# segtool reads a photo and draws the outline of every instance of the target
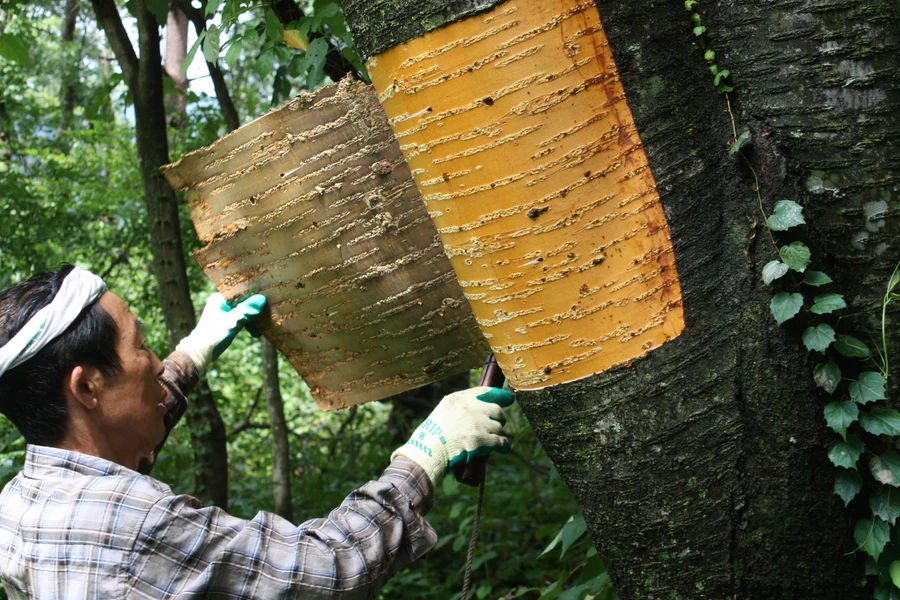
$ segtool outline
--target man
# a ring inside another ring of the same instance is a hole
[[[394,573],[432,548],[437,535],[424,518],[433,503],[433,488],[451,464],[510,446],[502,435],[503,409],[513,401],[511,393],[484,387],[448,395],[405,445],[396,451],[383,475],[350,494],[329,516],[296,526],[271,513],[261,512],[251,521],[235,518],[214,507],[203,508],[193,497],[175,494],[164,484],[147,476],[168,433],[186,409],[186,396],[209,362],[224,350],[245,323],[261,312],[266,299],[256,295],[231,308],[216,294],[208,303],[196,328],[163,363],[145,346],[140,324],[122,300],[110,292],[100,278],[78,268],[67,267],[55,273],[43,274],[0,293],[0,409],[20,430],[28,443],[24,469],[4,488],[0,498],[0,576],[11,599],[204,598],[370,598]]]

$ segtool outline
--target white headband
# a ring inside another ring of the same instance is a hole
[[[106,285],[101,278],[85,270],[75,267],[66,277],[51,303],[38,311],[13,338],[0,348],[0,375],[30,359],[55,338],[65,331],[74,321],[84,308],[99,298],[106,289]]]

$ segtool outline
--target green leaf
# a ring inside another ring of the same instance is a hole
[[[869,499],[869,505],[874,515],[894,525],[898,517],[900,517],[900,491],[886,486],[876,486],[876,491]]]
[[[803,343],[809,351],[816,351],[824,353],[827,348],[835,341],[835,333],[831,326],[827,324],[821,324],[815,327],[810,327],[805,330],[802,337]]]
[[[900,456],[892,452],[887,452],[882,455],[873,457],[869,462],[871,471],[877,480],[883,484],[895,487],[900,487]]]
[[[205,15],[208,17],[211,17],[216,14],[223,0],[208,0],[205,11]]]
[[[805,272],[803,283],[816,287],[824,285],[833,281],[828,275],[820,271],[809,270]]]
[[[145,0],[147,9],[152,13],[157,22],[161,26],[165,26],[167,22],[167,18],[169,7],[169,0]]]
[[[900,415],[897,411],[884,406],[875,406],[867,413],[862,413],[859,418],[860,424],[867,432],[877,435],[900,436]]]
[[[853,498],[858,494],[861,489],[863,480],[861,475],[856,471],[852,471],[841,469],[837,474],[834,486],[834,493],[842,499],[846,507]]]
[[[863,450],[864,446],[860,439],[852,435],[848,435],[846,440],[838,440],[829,445],[828,452],[828,456],[832,463],[836,466],[852,469],[856,469],[856,464]]]
[[[841,402],[832,402],[825,406],[824,411],[826,422],[830,428],[846,439],[846,430],[859,416],[859,410],[857,405],[853,402],[847,401]]]
[[[235,68],[240,57],[242,46],[242,39],[237,39],[230,44],[224,58],[225,63],[232,69]]]
[[[708,29],[704,26],[693,27],[693,32],[695,36],[699,36],[703,35],[703,33]]]
[[[581,512],[565,525],[562,531],[562,546],[560,560],[564,556],[566,552],[586,531],[586,524]]]
[[[900,561],[893,561],[889,566],[889,573],[891,580],[895,587],[900,588]]]
[[[811,255],[809,248],[801,242],[796,241],[787,246],[782,246],[779,252],[782,261],[792,269],[798,272],[803,272],[809,264]]]
[[[816,384],[830,394],[834,392],[839,384],[841,379],[841,373],[839,367],[835,362],[830,360],[830,362],[818,364],[814,370],[814,380]]]
[[[802,207],[797,203],[790,200],[779,200],[775,205],[773,214],[767,218],[767,222],[769,229],[775,231],[785,231],[791,228],[805,223],[802,213]]]
[[[846,302],[841,294],[827,293],[825,294],[821,294],[814,297],[814,304],[811,309],[811,312],[818,314],[828,314],[847,307]]]
[[[281,39],[281,33],[282,26],[280,21],[276,15],[271,9],[267,8],[265,11],[265,29],[268,40],[277,40]]]
[[[765,285],[769,285],[773,281],[778,279],[784,275],[789,271],[789,267],[780,261],[776,260],[772,260],[763,267],[762,275],[762,279]]]
[[[855,402],[862,404],[867,404],[874,401],[885,399],[885,388],[886,382],[883,376],[877,372],[864,372],[859,375],[858,381],[851,382],[848,389],[851,399]]]
[[[328,44],[323,37],[311,41],[306,53],[306,58],[309,69],[307,76],[307,89],[312,90],[316,88],[323,78],[325,61],[328,49]]]
[[[835,349],[841,354],[848,357],[864,358],[868,358],[871,354],[867,346],[859,340],[849,335],[838,334],[835,344]]]
[[[182,65],[182,71],[181,75],[184,77],[197,52],[206,36],[207,31],[204,29],[198,36],[195,42],[189,50]]]
[[[770,303],[770,311],[776,321],[779,325],[796,315],[802,307],[803,303],[803,298],[801,294],[795,293],[780,292],[773,297]]]
[[[882,520],[876,517],[873,521],[866,520],[862,520],[858,522],[854,530],[854,538],[861,549],[871,556],[877,561],[882,551],[890,538],[890,533],[888,524]]]
[[[217,60],[220,53],[220,32],[218,28],[215,24],[210,24],[207,28],[207,34],[203,46],[203,51],[205,60],[210,63],[216,63]]]
[[[263,48],[254,66],[256,73],[261,77],[266,77],[272,72],[274,65],[275,57],[273,45],[267,43]]]
[[[874,600],[900,600],[900,589],[889,583],[885,583],[877,582],[875,587],[874,596],[873,595]]]
[[[729,150],[729,155],[731,156],[737,153],[750,138],[751,134],[749,130],[745,130],[737,137]]]
[[[31,68],[33,65],[27,46],[18,36],[8,33],[0,34],[0,56],[6,59],[17,63],[26,68]]]

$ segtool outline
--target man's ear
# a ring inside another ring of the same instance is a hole
[[[91,409],[96,408],[98,401],[98,394],[100,390],[101,378],[99,371],[92,367],[85,368],[79,365],[74,367],[64,381],[64,389],[67,397],[77,402],[87,409]]]

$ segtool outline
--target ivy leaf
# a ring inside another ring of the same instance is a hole
[[[858,381],[852,382],[849,386],[849,392],[851,399],[855,402],[862,404],[885,399],[885,388],[886,382],[881,373],[875,372],[864,372],[859,375]]]
[[[858,438],[852,435],[848,435],[844,441],[838,440],[829,445],[828,456],[832,463],[836,466],[855,470],[857,461],[864,448],[863,442]],[[897,482],[900,483],[900,478]]]
[[[789,200],[776,201],[773,214],[767,220],[769,229],[775,231],[785,231],[795,226],[806,224],[802,214],[802,207],[796,202]]]
[[[869,499],[869,505],[874,515],[894,525],[898,517],[900,517],[900,490],[896,490],[890,487],[882,486],[878,486],[875,492]]]
[[[900,561],[894,560],[889,566],[889,574],[892,582],[896,588],[900,588]]]
[[[848,335],[839,334],[835,343],[835,347],[838,352],[847,357],[868,358],[871,354],[867,346],[859,340]]]
[[[877,561],[890,537],[889,524],[876,517],[872,521],[866,520],[862,520],[858,522],[854,530],[854,538],[861,549],[871,556]]]
[[[749,130],[745,130],[736,138],[729,150],[729,156],[736,154],[750,138],[751,134]],[[711,53],[711,50],[706,51]],[[713,55],[714,58],[714,52]]]
[[[801,294],[795,293],[780,292],[773,297],[770,303],[770,311],[776,321],[779,325],[796,315],[802,307],[803,303],[803,298]]]
[[[815,327],[809,327],[804,332],[802,338],[804,344],[809,351],[816,351],[824,353],[827,348],[835,341],[835,333],[831,326],[825,324],[821,324]]]
[[[828,314],[837,310],[842,309],[847,307],[846,302],[841,294],[827,293],[825,294],[821,294],[814,297],[814,304],[811,309],[811,312],[818,314]]]
[[[562,538],[561,559],[568,549],[575,542],[586,532],[586,523],[581,512],[563,527],[562,532]]]
[[[893,585],[892,584],[877,582],[873,596],[874,600],[900,600],[900,589]]]
[[[833,281],[828,275],[820,271],[809,270],[805,272],[803,283],[816,287],[824,285]]]
[[[17,63],[26,68],[31,68],[33,65],[33,61],[30,56],[27,46],[24,41],[15,35],[8,33],[4,33],[0,35],[0,56],[6,59]]]
[[[839,367],[835,362],[830,360],[826,363],[822,363],[817,365],[814,370],[814,380],[817,385],[825,390],[827,393],[831,394],[836,390],[841,378],[841,373]]]
[[[879,482],[895,487],[900,487],[900,455],[891,452],[887,452],[881,456],[875,456],[870,461],[870,469],[872,473]]]
[[[882,406],[875,406],[867,413],[863,413],[859,418],[861,426],[868,432],[877,435],[900,436],[900,413],[892,409]]]
[[[789,271],[789,267],[780,261],[774,259],[765,265],[762,272],[762,279],[765,285],[769,285],[773,281],[783,276]]]
[[[850,471],[842,469],[837,474],[834,486],[834,493],[842,499],[846,507],[853,498],[858,494],[861,489],[863,480],[861,475],[856,471]]]
[[[787,246],[782,246],[779,252],[781,260],[792,269],[798,272],[804,272],[810,261],[811,253],[808,247],[801,242],[796,241]]]
[[[847,438],[846,431],[851,424],[856,421],[859,416],[859,410],[857,405],[853,402],[847,401],[841,402],[830,402],[824,409],[824,416],[829,427],[839,434],[845,439]]]

